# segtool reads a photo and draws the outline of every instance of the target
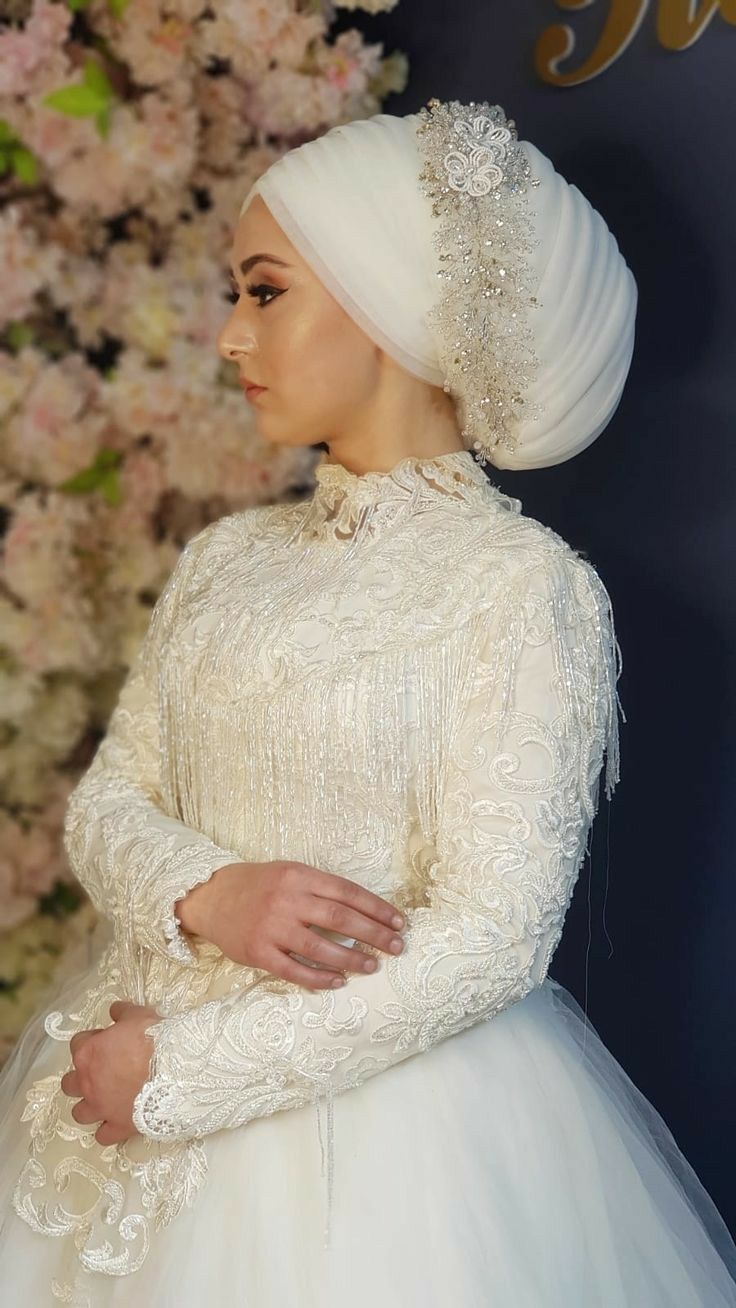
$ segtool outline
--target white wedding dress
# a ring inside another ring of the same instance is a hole
[[[323,459],[311,500],[237,512],[206,528],[188,544],[161,598],[100,747],[69,801],[65,837],[71,865],[101,914],[96,954],[30,1024],[0,1079],[0,1301],[3,1307],[146,1305],[157,1308],[377,1308],[724,1308],[736,1305],[736,1249],[723,1220],[664,1123],[605,1047],[569,993],[547,976],[597,808],[604,757],[609,798],[618,777],[618,647],[607,593],[593,565],[491,483],[469,452],[458,451],[359,476]],[[363,945],[380,960],[374,975],[350,973],[342,991],[313,991],[230,961],[209,941],[184,933],[173,912],[176,901],[226,863],[290,858],[354,880],[396,904],[407,916],[404,951],[397,958]],[[109,1005],[121,997],[157,1007],[151,1074],[135,1101],[136,1134],[122,1145],[101,1146],[70,1114],[75,1101],[59,1090],[73,1032],[110,1024]]]

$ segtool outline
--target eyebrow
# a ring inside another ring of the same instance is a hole
[[[288,268],[293,267],[283,260],[267,253],[257,253],[240,262],[240,270],[243,275],[247,275],[251,268],[260,262],[267,262],[281,267]]]

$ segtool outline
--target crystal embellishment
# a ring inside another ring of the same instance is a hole
[[[436,339],[445,378],[443,389],[456,400],[464,439],[484,467],[498,445],[512,452],[518,448],[520,422],[539,421],[540,408],[529,401],[528,392],[540,363],[534,351],[531,316],[536,306],[529,256],[538,244],[527,202],[528,188],[540,185],[531,175],[529,159],[518,139],[514,119],[507,119],[501,106],[482,103],[441,102],[434,97],[419,112],[417,134],[423,166],[418,178],[439,222],[434,238],[443,290],[427,319]]]

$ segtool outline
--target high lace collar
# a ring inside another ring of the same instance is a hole
[[[315,467],[315,475],[318,491],[324,490],[331,494],[338,491],[356,501],[366,503],[380,499],[402,497],[417,489],[417,478],[430,479],[446,491],[455,486],[487,485],[488,478],[469,450],[447,452],[431,457],[410,455],[401,459],[388,471],[369,471],[359,474],[347,469],[343,464],[325,459]]]
[[[330,538],[336,540],[354,540],[366,534],[374,534],[384,525],[394,522],[409,512],[446,500],[498,503],[513,511],[520,511],[521,503],[495,487],[469,450],[446,452],[432,457],[411,455],[402,458],[388,471],[353,472],[340,463],[328,461],[327,456],[314,467],[316,486],[301,525],[300,535],[312,538]]]

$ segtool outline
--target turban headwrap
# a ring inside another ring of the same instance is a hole
[[[603,218],[574,184],[569,184],[534,144],[518,140],[514,123],[498,105],[432,101],[418,113],[402,117],[384,114],[342,124],[284,154],[257,179],[244,199],[241,214],[258,193],[290,241],[329,291],[367,335],[407,371],[454,396],[466,446],[499,468],[528,469],[564,462],[590,445],[608,424],[620,401],[633,353],[637,299],[636,282]]]

